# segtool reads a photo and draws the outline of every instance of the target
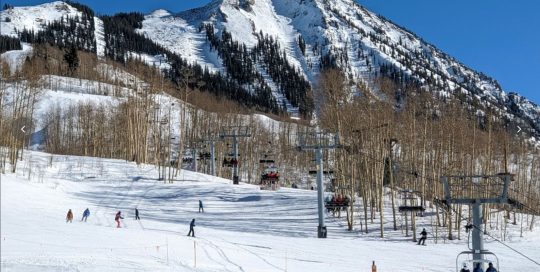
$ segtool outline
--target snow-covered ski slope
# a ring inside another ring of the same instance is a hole
[[[386,225],[387,238],[378,239],[378,220],[371,224],[369,234],[363,234],[358,230],[347,232],[344,219],[327,216],[328,239],[316,239],[317,217],[315,191],[284,188],[276,192],[260,191],[257,186],[245,184],[233,185],[227,180],[184,170],[173,184],[164,184],[156,179],[158,171],[152,166],[139,166],[119,160],[54,155],[37,152],[26,152],[15,174],[1,174],[1,271],[316,271],[370,271],[371,263],[375,259],[379,271],[454,271],[455,255],[466,248],[465,240],[434,244],[430,236],[427,246],[418,246],[406,240],[400,231],[391,231],[391,224]],[[486,242],[486,247],[496,253],[501,261],[501,271],[539,271],[537,266],[498,243]],[[519,238],[519,227],[510,225],[506,243],[536,260],[540,260],[540,252],[537,248],[540,237],[540,231],[525,232],[523,238]],[[187,237],[189,221],[196,218],[196,238]],[[115,227],[114,216],[119,209],[125,216],[120,229]],[[86,223],[80,221],[83,210],[88,207],[92,213]],[[431,217],[419,218],[418,227],[428,227],[429,233],[433,232],[427,225]],[[72,209],[75,216],[73,223],[65,223],[67,209]],[[197,213],[199,199],[204,202],[205,213]],[[134,208],[139,208],[141,221],[134,221]]]

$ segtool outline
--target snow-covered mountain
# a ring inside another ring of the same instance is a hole
[[[214,0],[206,6],[176,14],[163,10],[157,10],[145,16],[136,32],[178,55],[191,64],[198,64],[212,73],[222,75],[236,82],[248,92],[254,93],[261,89],[269,89],[280,107],[292,113],[309,110],[309,103],[305,101],[305,92],[310,92],[322,67],[336,67],[344,70],[351,80],[372,86],[375,78],[382,75],[388,76],[399,82],[407,82],[424,86],[440,98],[454,97],[466,102],[481,113],[489,109],[498,113],[514,125],[520,125],[538,138],[540,134],[540,107],[516,93],[505,92],[495,80],[464,65],[414,34],[367,10],[353,0]],[[2,35],[16,35],[14,29],[39,28],[39,22],[56,20],[67,13],[74,14],[78,13],[61,1],[28,8],[16,8],[1,12]],[[97,47],[96,51],[102,55],[111,41],[103,41],[103,21],[95,18],[95,36]],[[299,79],[306,80],[311,86],[288,84]],[[248,78],[241,78],[247,70],[250,74]],[[11,19],[9,23],[4,22],[7,16]],[[235,71],[240,64],[240,71]]]

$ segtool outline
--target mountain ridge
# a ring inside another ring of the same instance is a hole
[[[219,73],[236,81],[230,66],[224,65],[228,52],[221,52],[211,42],[205,25],[211,25],[218,42],[222,33],[230,33],[230,42],[245,46],[251,52],[266,35],[276,44],[278,52],[273,56],[290,66],[289,72],[307,80],[313,88],[321,69],[332,66],[343,70],[352,82],[372,84],[380,76],[392,77],[396,82],[415,82],[442,99],[458,99],[474,107],[482,106],[481,110],[485,115],[485,109],[492,109],[505,119],[523,127],[540,139],[540,106],[515,92],[505,92],[495,80],[468,67],[411,32],[384,18],[371,12],[353,0],[215,0],[202,7],[176,13],[159,9],[144,16],[141,27],[135,31],[179,55],[189,63],[200,65],[212,73]],[[263,85],[270,89],[278,104],[292,114],[298,113],[303,101],[294,101],[294,96],[284,82],[283,75],[269,69],[269,61],[261,61],[261,52],[258,57],[245,53],[252,63],[251,70],[256,79],[239,84],[249,92],[256,92],[254,86]],[[64,2],[54,2],[49,5],[64,5]],[[303,88],[299,92],[309,92],[311,88]],[[6,15],[2,11],[2,25]]]

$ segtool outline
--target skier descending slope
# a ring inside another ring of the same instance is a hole
[[[421,234],[421,238],[419,240],[417,244],[420,245],[420,244],[425,245],[425,242],[427,238],[427,232],[425,228],[423,228],[422,232],[419,234]]]
[[[190,229],[187,236],[188,236],[192,235],[190,236],[195,237],[194,230],[195,223],[195,219],[192,219],[191,223],[190,224]]]
[[[121,215],[121,211],[119,211],[116,213],[115,220],[117,223],[117,228],[121,228],[120,223],[120,219],[124,219]]]
[[[89,209],[87,208],[86,208],[83,213],[83,215],[81,219],[81,221],[82,221],[86,222],[88,217],[89,217],[90,213]]]
[[[67,214],[66,217],[66,224],[67,222],[72,223],[73,218],[73,214],[71,210],[72,209],[69,209]]]

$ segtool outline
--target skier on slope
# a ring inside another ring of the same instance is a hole
[[[117,223],[117,228],[121,228],[120,223],[120,219],[124,219],[121,215],[121,211],[118,211],[115,216],[115,220]]]
[[[83,215],[81,219],[81,221],[82,221],[86,222],[88,217],[89,217],[90,213],[89,209],[87,208],[86,208],[83,213]]]
[[[73,218],[73,214],[71,209],[69,209],[67,214],[66,217],[66,224],[67,222],[72,223]]]
[[[201,200],[199,200],[199,212],[200,214],[202,210],[202,213],[204,213],[204,209],[203,204]]]
[[[425,228],[424,227],[421,233],[420,232],[421,236],[421,237],[418,242],[417,245],[420,245],[422,242],[422,245],[425,245],[425,242],[427,238],[427,232]]]
[[[193,238],[195,235],[194,233],[195,219],[192,219],[191,223],[190,224],[190,229],[187,236],[190,236],[190,234]]]
[[[135,208],[135,220],[140,220],[138,208]]]

